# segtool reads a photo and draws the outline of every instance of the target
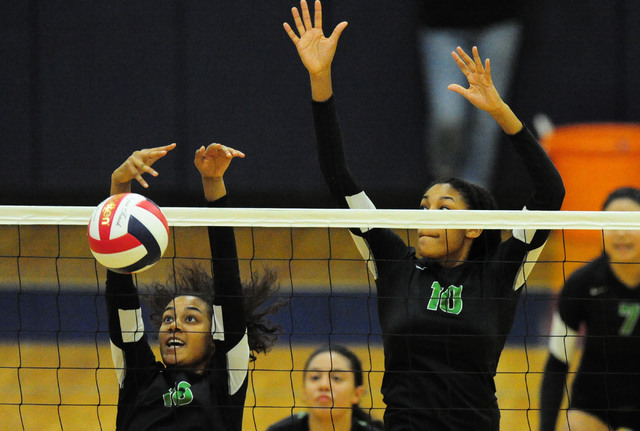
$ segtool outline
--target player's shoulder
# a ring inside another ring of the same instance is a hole
[[[586,291],[591,287],[595,285],[606,284],[608,271],[608,261],[606,256],[602,255],[597,258],[578,268],[574,272],[570,274],[566,281],[564,289],[574,291],[579,290]]]
[[[304,412],[300,412],[284,418],[268,427],[266,431],[305,431],[309,429],[308,422],[308,413]]]

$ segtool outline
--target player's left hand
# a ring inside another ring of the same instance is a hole
[[[468,80],[469,88],[465,88],[457,84],[449,84],[448,89],[461,95],[476,107],[490,113],[497,110],[502,109],[503,102],[492,81],[491,74],[490,60],[487,58],[483,66],[477,47],[474,46],[472,50],[473,54],[473,59],[459,46],[456,51],[452,52],[452,56],[463,73]]]

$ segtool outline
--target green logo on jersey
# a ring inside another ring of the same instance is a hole
[[[169,389],[169,392],[163,395],[163,401],[165,407],[170,407],[173,405],[180,406],[190,404],[193,400],[193,395],[190,389],[191,385],[187,381],[182,381],[178,383],[175,389],[173,388]]]
[[[640,316],[640,303],[623,301],[619,303],[618,312],[619,316],[623,317],[623,322],[619,330],[619,335],[625,336],[629,336],[633,333],[637,323]]]
[[[428,310],[433,311],[437,311],[439,309],[447,313],[458,315],[462,310],[463,306],[463,302],[461,297],[463,286],[456,286],[452,285],[445,289],[444,290],[437,281],[434,281],[431,287],[432,291],[427,307]]]

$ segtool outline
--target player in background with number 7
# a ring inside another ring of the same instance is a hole
[[[572,385],[568,413],[561,415],[561,423],[566,421],[572,431],[601,431],[629,429],[640,431],[640,231],[620,230],[603,230],[604,251],[600,256],[571,274],[563,287],[553,319],[549,343],[550,354],[545,367],[540,397],[540,431],[555,431],[559,410],[566,391],[566,379],[570,364],[579,342],[583,345],[581,359]],[[603,211],[640,211],[640,189],[625,187],[614,191],[606,198]]]

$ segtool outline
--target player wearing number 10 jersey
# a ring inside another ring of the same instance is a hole
[[[519,230],[502,243],[499,231],[476,229],[434,229],[419,229],[415,248],[409,246],[390,229],[363,229],[354,231],[361,252],[374,263],[385,363],[382,391],[386,405],[384,420],[386,430],[457,430],[494,431],[500,428],[500,415],[495,394],[494,378],[499,358],[513,321],[518,297],[527,275],[548,237],[548,231]],[[340,22],[328,38],[323,36],[321,3],[316,1],[313,23],[307,3],[303,0],[293,14],[296,31],[288,24],[283,25],[310,76],[314,119],[320,166],[325,180],[335,200],[344,208],[374,208],[348,169],[335,107],[331,75],[331,66],[338,39],[348,23]],[[482,62],[475,46],[471,57],[461,47],[451,54],[470,84],[468,89],[456,84],[448,86],[496,120],[520,157],[535,187],[525,206],[533,210],[559,210],[564,197],[564,187],[559,174],[537,141],[500,97],[491,80],[489,61]],[[430,210],[488,210],[497,208],[489,192],[478,186],[456,178],[448,178],[437,181],[427,188],[420,202],[420,207]],[[384,147],[370,149],[380,157],[397,150],[391,142]]]

